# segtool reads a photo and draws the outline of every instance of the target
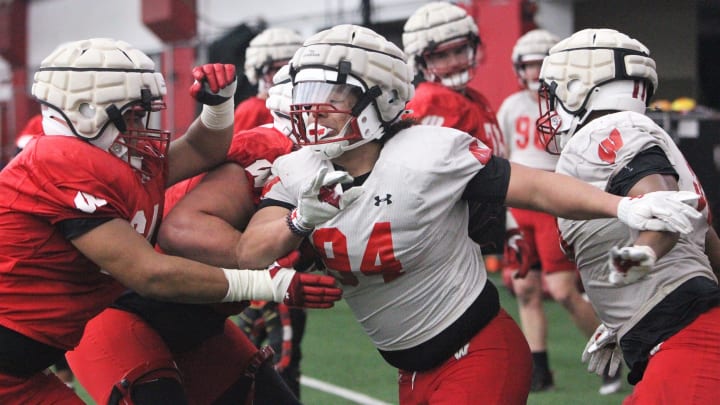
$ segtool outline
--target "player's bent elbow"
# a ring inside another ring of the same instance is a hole
[[[186,230],[182,223],[176,223],[177,221],[165,222],[159,229],[157,237],[157,245],[161,248],[163,252],[170,254],[177,254],[182,251],[182,235],[184,235]]]

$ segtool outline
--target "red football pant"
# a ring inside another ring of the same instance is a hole
[[[530,352],[526,339],[515,322],[502,308],[495,318],[470,340],[469,344],[440,366],[429,371],[416,373],[399,370],[399,396],[401,405],[423,405],[427,404],[442,405],[500,404],[505,405],[526,404],[530,387],[532,361]]]
[[[85,405],[85,402],[80,399],[76,394],[52,373],[48,371],[47,373],[38,373],[27,379],[19,378],[0,373],[0,404],[9,405],[46,404],[63,405]]]
[[[172,367],[175,363],[182,374],[182,382],[189,400],[190,404],[202,404],[211,402],[225,392],[246,370],[249,360],[257,350],[242,331],[231,320],[226,320],[224,333],[207,339],[197,348],[185,353],[172,355],[160,336],[137,315],[125,311],[109,308],[94,318],[88,323],[80,345],[74,350],[67,353],[66,357],[77,379],[98,404],[106,404],[112,389],[127,373],[148,364],[162,365]]]
[[[672,405],[679,404],[688,405],[695,404],[699,405],[716,404],[720,401],[720,308],[715,308],[700,316],[692,323],[662,343],[658,352],[652,355],[642,380],[635,386],[633,393],[624,400],[623,405]]]
[[[514,208],[510,209],[516,221],[531,249],[531,260],[535,263],[540,262],[541,269],[545,273],[550,273],[558,271],[576,271],[575,263],[568,259],[560,247],[560,237],[557,225],[556,218],[546,213],[536,211]]]

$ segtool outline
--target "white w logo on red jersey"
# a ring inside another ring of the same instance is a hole
[[[76,208],[84,212],[88,213],[92,213],[96,211],[96,209],[107,204],[106,200],[94,197],[94,196],[87,193],[82,192],[78,192],[75,197],[74,201]]]
[[[459,349],[454,355],[454,356],[456,360],[460,360],[460,359],[468,354],[469,343],[467,343]]]

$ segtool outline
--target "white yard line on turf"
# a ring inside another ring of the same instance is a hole
[[[300,384],[350,400],[361,405],[392,405],[360,393],[309,377],[302,375],[300,378]]]

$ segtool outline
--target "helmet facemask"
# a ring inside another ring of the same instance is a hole
[[[380,94],[380,89],[364,92],[362,86],[351,84],[336,84],[317,81],[299,82],[293,86],[293,101],[290,114],[294,133],[300,145],[308,145],[324,159],[333,159],[350,150],[382,136],[384,129],[373,104],[373,99]],[[335,128],[323,124],[332,124]]]
[[[552,87],[541,81],[539,91],[539,117],[536,122],[539,137],[547,152],[554,155],[559,155],[567,140],[574,132],[578,124],[576,117],[566,112],[563,107],[558,108],[558,100]]]
[[[151,177],[160,174],[155,171],[162,166],[153,164],[143,164],[145,159],[161,160],[165,159],[171,136],[170,131],[152,128],[153,112],[163,111],[167,107],[162,100],[153,100],[149,102],[138,102],[126,107],[119,120],[111,118],[111,123],[102,132],[108,131],[118,133],[108,150],[112,154],[125,161],[144,176]]]
[[[477,62],[477,41],[471,39],[466,36],[461,38],[454,38],[436,45],[428,48],[422,53],[419,64],[426,80],[440,83],[447,87],[457,90],[461,90],[465,88],[468,82],[474,77],[475,69]]]

